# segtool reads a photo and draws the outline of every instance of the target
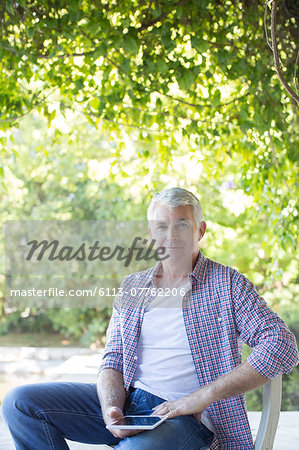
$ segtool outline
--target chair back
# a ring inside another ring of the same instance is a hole
[[[263,402],[262,413],[260,422],[255,442],[255,450],[272,450],[278,424],[280,412],[281,405],[282,385],[282,375],[276,377],[264,385],[263,390]]]

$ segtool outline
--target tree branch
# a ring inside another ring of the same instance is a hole
[[[11,117],[5,119],[1,119],[0,117],[0,121],[1,123],[14,122],[29,114],[31,111],[41,104],[53,93],[56,88],[55,86],[48,94],[34,104],[32,104],[30,108],[25,112],[24,113],[17,116]]]
[[[187,102],[181,99],[175,98],[171,96],[168,94],[166,94],[158,92],[159,94],[167,97],[174,101],[187,105],[187,106],[205,108],[213,108],[213,105],[209,104],[195,104]],[[249,95],[249,92],[245,94],[230,101],[226,103],[220,104],[218,104],[215,108],[223,107],[240,100],[245,97]]]
[[[112,123],[115,125],[132,128],[138,129],[142,131],[144,131],[150,134],[153,133],[159,133],[162,131],[160,130],[153,130],[147,129],[143,127],[138,125],[130,124],[119,122],[117,122],[111,119],[104,118],[97,114],[92,112],[93,111],[89,111],[84,113],[87,114],[87,115],[98,118],[104,121]]]
[[[52,59],[56,58],[63,59],[70,57],[74,57],[79,56],[77,57],[83,56],[87,56],[92,55],[95,51],[95,49],[87,52],[78,53],[62,54],[51,56],[47,54],[43,54],[45,55],[39,54],[37,55],[37,59]],[[3,48],[6,50],[15,54],[17,54],[17,49],[13,47],[9,47],[5,45],[3,45]]]
[[[299,101],[299,97],[290,87],[285,80],[282,74],[279,64],[279,58],[276,39],[276,18],[277,0],[273,0],[271,10],[271,29],[272,45],[274,60],[275,69],[282,84],[286,90],[294,100],[298,103]]]
[[[297,76],[297,67],[299,56],[299,50],[298,50],[295,62],[294,71],[294,83],[296,91],[297,96],[298,95],[298,91]]]
[[[86,56],[92,55],[95,51],[96,50],[91,50],[91,51],[79,53],[61,54],[52,56],[46,55],[37,55],[37,58],[40,59],[52,59],[56,58],[63,59],[71,57],[75,57]]]

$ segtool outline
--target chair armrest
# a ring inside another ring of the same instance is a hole
[[[264,385],[263,392],[263,403],[262,414],[256,438],[255,443],[255,450],[272,450],[275,436],[279,419],[281,405],[282,383],[282,376],[280,375],[273,379],[269,382]]]

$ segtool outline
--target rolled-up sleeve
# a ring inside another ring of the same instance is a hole
[[[293,367],[299,363],[299,356],[295,338],[282,319],[268,307],[264,299],[260,297],[252,283],[242,275],[235,271],[233,277],[234,279],[232,285],[236,324],[241,340],[253,349],[247,360],[250,365],[262,375],[270,379],[278,375],[285,373],[290,373]]]
[[[112,368],[122,373],[123,371],[123,349],[121,331],[120,320],[118,308],[114,304],[113,312],[109,324],[107,331],[107,341],[104,352],[103,358],[98,372],[104,369],[108,368]]]

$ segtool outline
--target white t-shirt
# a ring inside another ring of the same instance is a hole
[[[192,393],[199,389],[199,385],[190,349],[184,323],[182,308],[182,302],[183,296],[179,295],[174,296],[156,297],[145,310],[137,352],[138,358],[138,363],[132,384],[133,387],[142,389],[166,400],[172,401]],[[207,411],[204,411],[201,417],[201,422],[214,433],[214,428]],[[190,287],[190,283],[188,286],[184,286],[186,292]]]

